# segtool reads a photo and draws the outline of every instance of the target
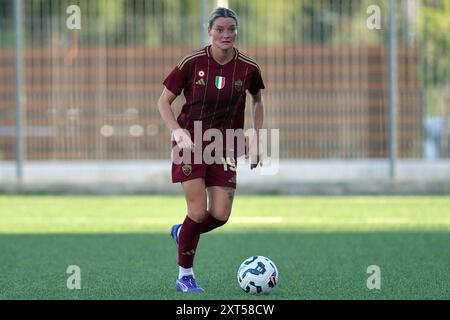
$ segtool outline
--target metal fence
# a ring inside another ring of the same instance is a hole
[[[216,6],[216,1],[146,0],[37,0],[23,2],[23,80],[20,84],[23,95],[23,155],[25,160],[89,160],[168,159],[170,154],[170,136],[157,111],[156,102],[162,90],[162,80],[183,56],[205,44],[207,14]],[[333,1],[285,0],[231,1],[227,2],[239,15],[239,31],[237,47],[255,58],[260,65],[266,86],[263,94],[266,102],[266,127],[280,129],[280,155],[282,159],[376,159],[389,157],[389,92],[388,1],[340,0]],[[449,1],[397,0],[397,19],[398,69],[397,150],[399,158],[450,158],[450,41],[448,29],[442,30],[450,20]],[[0,160],[13,160],[17,158],[16,67],[14,0],[0,0]],[[81,29],[72,30],[66,25],[74,11],[66,12],[70,5],[78,5],[81,16]],[[176,113],[184,101],[180,98],[175,103]],[[375,25],[378,16],[381,25]]]

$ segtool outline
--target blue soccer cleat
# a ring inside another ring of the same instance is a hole
[[[203,289],[197,285],[195,279],[193,275],[188,275],[190,276],[184,276],[176,281],[176,290],[179,291],[187,293],[188,292],[204,292],[204,289]]]
[[[178,246],[179,235],[182,224],[176,224],[172,226],[171,231],[171,236],[175,241]]]

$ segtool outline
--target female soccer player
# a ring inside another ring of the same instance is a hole
[[[201,146],[193,143],[199,138],[203,141],[203,134],[209,129],[216,129],[225,135],[222,141],[226,141],[225,133],[227,129],[243,129],[246,90],[252,95],[252,118],[257,140],[249,149],[252,170],[259,164],[258,132],[263,123],[264,105],[260,91],[264,86],[259,67],[255,61],[235,48],[234,44],[237,34],[238,23],[236,15],[232,10],[218,7],[211,14],[208,26],[208,33],[212,40],[212,44],[183,58],[162,83],[165,87],[158,102],[158,108],[163,120],[172,132],[173,146],[183,148],[182,152],[194,153],[200,149],[202,157],[201,161],[183,161],[172,164],[172,182],[181,183],[187,205],[187,215],[183,223],[174,225],[171,230],[171,235],[178,245],[179,274],[176,283],[176,290],[184,292],[203,292],[202,288],[197,285],[192,268],[197,246],[201,235],[225,224],[230,216],[236,184],[236,161],[239,147],[232,143],[233,148],[225,148],[231,153],[215,158],[221,160],[211,163],[203,158],[203,152],[207,144],[203,142]],[[183,90],[186,101],[176,120],[170,105]],[[201,131],[193,130],[201,123]]]

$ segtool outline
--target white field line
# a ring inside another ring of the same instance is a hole
[[[285,217],[274,216],[236,217],[231,216],[229,223],[240,225],[265,224],[280,224],[301,226],[314,225],[338,225],[342,226],[349,225],[414,225],[436,225],[445,226],[450,225],[450,218],[444,218],[440,220],[422,221],[406,217],[366,217],[346,219],[341,219],[338,217]],[[0,225],[6,226],[11,225],[17,226],[70,225],[101,225],[105,226],[110,225],[118,226],[143,225],[163,226],[170,224],[167,219],[155,217],[141,217],[137,218],[117,217],[82,217],[60,218],[54,217],[50,218],[36,217],[0,217]]]
[[[284,221],[285,220],[281,217],[237,217],[235,218],[231,217],[230,222],[234,224],[267,224],[280,223]]]

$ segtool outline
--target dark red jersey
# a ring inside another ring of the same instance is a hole
[[[193,133],[194,121],[202,121],[203,130],[214,128],[223,130],[243,128],[244,124],[246,90],[255,95],[261,89],[265,89],[258,64],[251,58],[241,53],[235,48],[235,55],[231,61],[221,66],[211,55],[211,46],[208,46],[183,58],[163,82],[168,90],[179,96],[183,90],[186,101],[177,120],[181,127]]]

